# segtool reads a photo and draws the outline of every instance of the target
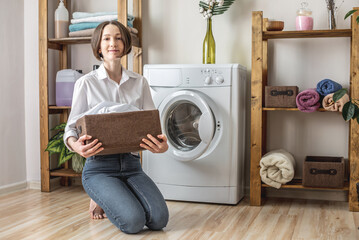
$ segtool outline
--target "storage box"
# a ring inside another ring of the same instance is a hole
[[[344,184],[344,157],[335,157],[313,156],[307,156],[304,163],[303,170],[303,186],[314,187],[342,188]]]
[[[298,93],[298,87],[296,86],[265,86],[265,107],[280,107],[295,108],[296,106],[296,97]]]
[[[146,138],[147,134],[151,134],[155,137],[161,133],[161,128],[158,110],[149,110],[147,111],[140,111],[117,113],[100,114],[92,115],[87,115],[76,121],[76,126],[79,136],[86,134],[92,136],[92,139],[85,143],[89,143],[95,139],[98,139],[103,144],[104,150],[97,155],[103,155],[138,151],[144,149],[139,146],[143,138]]]

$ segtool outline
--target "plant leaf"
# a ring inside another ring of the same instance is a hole
[[[356,19],[356,21],[359,25],[359,15]]]
[[[218,15],[222,14],[229,9],[229,8],[233,3],[236,0],[224,0],[224,2],[222,6],[218,6],[217,3],[212,9],[212,15]],[[204,8],[204,9],[206,12],[209,8],[209,6],[206,2],[200,1],[199,4],[200,7]]]
[[[52,153],[60,153],[62,149],[62,145],[63,147],[64,145],[63,139],[57,139],[59,140],[54,140],[48,143],[47,148],[44,150],[49,152]]]
[[[348,102],[343,106],[343,110],[342,115],[345,121],[348,121],[354,116],[355,112],[355,104],[350,101]]]
[[[347,89],[342,88],[342,89],[339,90],[334,93],[333,98],[333,102],[335,103],[340,99],[347,93]]]
[[[52,130],[64,130],[66,126],[66,123],[62,123],[58,125],[51,129]]]
[[[351,10],[345,15],[344,20],[350,16],[355,12],[358,10]]]
[[[354,103],[354,108],[355,108],[353,117],[352,118],[353,120],[358,117],[359,111],[359,109],[357,105],[355,104]]]
[[[62,139],[64,134],[64,131],[59,131],[59,132],[49,139],[49,142],[60,139]]]
[[[58,162],[58,166],[59,166],[72,158],[72,157],[75,153],[69,151],[65,145],[64,144],[60,154]]]

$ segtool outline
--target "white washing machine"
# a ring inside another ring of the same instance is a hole
[[[154,154],[146,150],[143,155],[143,169],[151,177],[167,200],[175,200],[232,204],[237,204],[244,194],[244,172],[245,94],[246,68],[237,64],[216,64],[204,65],[144,65],[144,75],[148,80],[155,105],[159,110],[163,134],[167,135],[169,147],[168,152],[161,154]]]

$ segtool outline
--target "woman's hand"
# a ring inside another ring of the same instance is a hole
[[[91,139],[92,137],[88,135],[84,135],[77,139],[73,137],[68,138],[68,144],[73,150],[74,151],[80,155],[86,158],[97,154],[103,150],[104,150],[104,148],[100,146],[103,144],[97,140],[99,139],[96,139],[90,143],[88,144],[85,143],[85,141]]]
[[[157,136],[158,139],[157,139],[150,134],[147,135],[148,139],[145,138],[141,141],[144,142],[140,144],[140,147],[144,148],[152,152],[153,153],[163,153],[167,151],[168,149],[167,139],[165,135],[163,134]],[[161,141],[157,140],[160,139]]]

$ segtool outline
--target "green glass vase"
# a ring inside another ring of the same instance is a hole
[[[209,18],[207,20],[207,30],[203,43],[203,64],[214,64],[215,62],[215,42],[212,31],[212,20],[213,19]]]

